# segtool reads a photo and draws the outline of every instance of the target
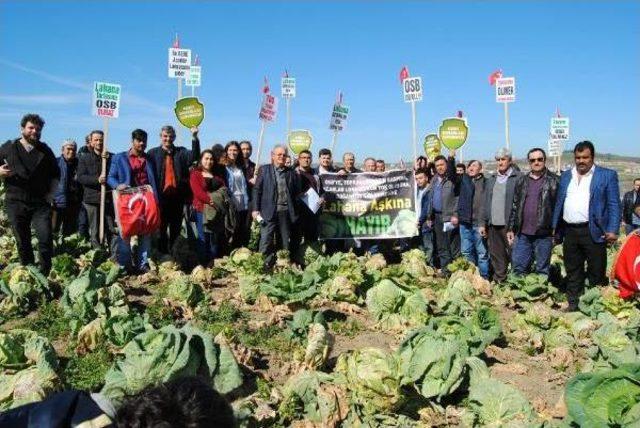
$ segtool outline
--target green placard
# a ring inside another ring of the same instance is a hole
[[[437,134],[427,134],[424,139],[424,149],[426,156],[427,154],[428,159],[432,160],[441,153],[441,142]]]
[[[310,150],[312,143],[312,136],[310,132],[306,130],[295,130],[289,132],[288,139],[288,144],[293,153],[297,155],[304,150]]]
[[[199,101],[197,97],[186,97],[188,98],[183,98],[177,101],[174,111],[179,122],[187,128],[198,126],[202,123],[205,114],[204,109],[204,105]]]
[[[469,130],[465,120],[460,118],[450,118],[443,120],[442,124],[439,129],[439,138],[444,146],[450,149],[457,149],[463,146],[467,139]]]

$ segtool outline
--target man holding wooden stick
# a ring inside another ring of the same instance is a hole
[[[89,152],[80,157],[77,174],[77,180],[83,187],[83,204],[87,212],[90,238],[93,248],[99,248],[104,241],[111,249],[112,255],[115,254],[115,242],[113,238],[116,234],[112,197],[106,197],[107,192],[112,191],[107,185],[106,179],[111,163],[112,154],[104,149],[104,132],[100,130],[93,130],[89,137]],[[103,215],[103,234],[100,233],[100,219]],[[104,190],[105,197],[101,198]]]

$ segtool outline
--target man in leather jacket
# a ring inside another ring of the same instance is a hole
[[[625,193],[623,199],[623,215],[622,219],[625,227],[625,233],[630,234],[634,230],[640,228],[640,217],[634,211],[635,207],[640,203],[640,178],[636,178],[633,183],[634,189]]]
[[[527,155],[530,166],[530,172],[519,177],[515,184],[513,204],[509,220],[507,238],[511,246],[515,242],[512,259],[513,270],[516,275],[524,275],[529,273],[529,267],[535,259],[535,273],[548,275],[553,244],[553,233],[552,222],[559,182],[559,177],[546,168],[546,152],[540,148],[532,148]]]

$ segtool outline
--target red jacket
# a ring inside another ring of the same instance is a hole
[[[206,188],[206,182],[202,174],[202,171],[198,168],[194,168],[190,173],[190,185],[193,195],[192,207],[198,212],[202,212],[204,204],[209,204],[211,201],[209,194]],[[213,179],[222,187],[226,187],[224,181],[214,175]]]

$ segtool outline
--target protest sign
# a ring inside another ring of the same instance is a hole
[[[278,99],[267,92],[264,96],[259,115],[260,120],[267,122],[274,122],[277,112],[277,107]]]
[[[506,103],[515,102],[516,96],[515,77],[502,77],[495,80],[496,94],[496,102]]]
[[[294,130],[289,133],[288,138],[288,144],[293,153],[299,155],[301,151],[310,149],[312,144],[312,137],[311,133],[307,130]]]
[[[422,101],[422,86],[421,77],[408,77],[402,81],[404,101],[407,102],[413,102]]]
[[[455,117],[457,118],[448,118],[443,121],[439,129],[439,133],[438,135],[442,145],[450,149],[457,149],[463,146],[467,139],[469,130],[465,119]]]
[[[186,97],[188,98],[183,98],[177,101],[174,111],[179,122],[184,126],[188,128],[200,125],[204,118],[204,105],[195,97]]]
[[[428,134],[424,140],[424,149],[426,156],[427,154],[428,159],[432,160],[441,153],[441,142],[437,134]]]
[[[168,78],[177,78],[184,79],[188,77],[191,64],[191,50],[189,49],[169,48],[168,67]]]
[[[332,112],[331,116],[329,129],[335,131],[341,131],[343,130],[347,120],[349,112],[349,107],[340,103],[335,103]]]
[[[296,79],[292,77],[283,77],[281,80],[281,92],[282,98],[286,99],[291,98],[296,98]]]
[[[336,174],[321,174],[320,179],[324,202],[322,213],[320,217],[320,239],[371,239],[411,237],[417,235],[413,172],[405,170],[394,170],[383,173],[360,173],[343,176]]]
[[[94,82],[93,99],[93,115],[106,118],[118,118],[120,105],[121,86],[119,84],[115,84],[102,82]]]
[[[569,138],[569,128],[570,122],[568,117],[552,117],[550,125],[550,137],[552,140],[563,141],[567,141]]]
[[[548,153],[547,153],[549,157],[556,157],[561,155],[563,149],[563,145],[562,141],[558,140],[555,140],[550,138],[548,141]]]
[[[185,81],[185,85],[187,86],[196,87],[200,87],[201,85],[201,66],[192,65],[189,70],[189,72],[188,76]]]

